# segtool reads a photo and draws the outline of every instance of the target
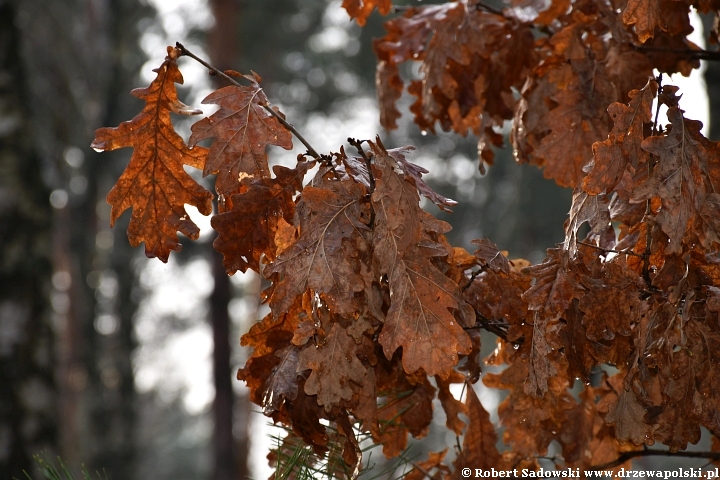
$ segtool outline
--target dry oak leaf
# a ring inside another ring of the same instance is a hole
[[[303,162],[294,170],[281,166],[274,166],[275,178],[264,177],[243,179],[240,193],[232,195],[232,208],[211,218],[211,226],[219,233],[213,244],[214,248],[223,255],[223,264],[230,275],[239,270],[245,272],[249,267],[259,273],[259,264],[262,254],[269,261],[275,260],[276,250],[276,234],[282,218],[289,223],[293,222],[295,205],[293,197],[296,191],[302,190],[302,179],[310,164]]]
[[[618,262],[605,262],[599,278],[584,277],[582,283],[588,290],[579,301],[578,308],[584,313],[583,324],[586,329],[587,338],[592,341],[611,340],[618,334],[625,336],[631,335],[632,324],[639,322],[640,316],[644,310],[644,305],[641,299],[641,293],[646,287],[642,278],[625,264]]]
[[[472,349],[472,343],[462,327],[474,323],[474,313],[463,299],[458,285],[440,271],[429,258],[428,250],[439,253],[444,252],[422,229],[430,223],[421,222],[424,216],[419,206],[419,196],[414,184],[399,174],[396,161],[381,145],[370,142],[375,161],[373,170],[376,178],[376,188],[371,197],[375,213],[374,244],[374,262],[381,275],[387,275],[390,289],[390,305],[379,341],[387,358],[391,358],[398,348],[403,347],[403,366],[408,373],[413,373],[421,368],[429,375],[447,378],[458,361],[458,354],[468,354]],[[435,221],[432,229],[442,228],[441,222]]]
[[[276,274],[282,275],[276,285],[269,304],[276,316],[283,312],[293,303],[295,298],[305,292],[308,288],[321,295],[332,311],[342,315],[350,315],[360,310],[354,292],[361,292],[366,286],[361,275],[357,251],[366,248],[365,232],[367,220],[362,203],[366,190],[360,185],[349,179],[345,181],[333,181],[323,180],[319,183],[323,188],[305,186],[296,208],[296,223],[299,227],[299,237],[294,243],[282,252],[274,262],[266,267],[264,274],[268,278]]]
[[[530,310],[537,311],[543,316],[548,318],[558,316],[567,309],[574,298],[580,298],[584,290],[572,280],[568,274],[571,261],[568,256],[568,252],[560,249],[548,249],[546,258],[541,264],[523,268],[523,273],[535,277],[535,283],[522,295],[522,299],[527,302]]]
[[[291,133],[271,114],[264,107],[268,105],[268,99],[257,82],[257,77],[243,76],[251,82],[251,86],[239,86],[233,85],[222,88],[207,96],[201,103],[219,105],[220,109],[209,117],[204,118],[191,127],[192,133],[188,145],[193,146],[205,139],[211,138],[215,139],[210,149],[202,175],[217,174],[216,189],[219,194],[228,196],[238,190],[241,178],[248,177],[269,176],[269,169],[265,152],[268,145],[276,145],[289,150],[293,147]]]
[[[528,376],[524,384],[524,390],[525,394],[537,397],[543,397],[548,391],[548,382],[549,378],[554,376],[558,373],[555,367],[548,357],[551,352],[551,348],[548,344],[546,331],[547,331],[548,318],[540,316],[538,312],[535,312],[533,326],[533,334],[528,367]]]
[[[582,170],[592,158],[592,145],[597,139],[605,137],[608,131],[607,118],[605,111],[607,103],[615,99],[614,88],[600,62],[590,58],[571,61],[572,70],[576,78],[567,90],[562,90],[551,98],[558,105],[548,113],[544,120],[551,133],[543,137],[535,153],[537,165],[543,165],[545,178],[553,178],[560,186],[573,187],[585,176]],[[570,64],[561,68],[570,69]]]
[[[280,408],[284,399],[293,400],[297,393],[297,376],[295,372],[297,361],[297,348],[290,343],[298,324],[307,317],[298,301],[289,312],[280,319],[276,321],[270,313],[261,321],[256,323],[241,337],[241,346],[253,346],[253,352],[243,368],[239,369],[237,376],[238,380],[244,380],[250,390],[250,398],[253,403],[263,406],[264,411],[268,414],[272,413]]]
[[[511,87],[519,88],[527,68],[534,63],[533,40],[530,30],[526,25],[480,10],[471,2],[463,1],[406,9],[404,16],[386,22],[387,35],[373,44],[378,58],[376,82],[378,86],[382,125],[389,129],[397,127],[396,119],[401,115],[395,105],[403,88],[403,82],[399,74],[398,65],[406,61],[419,61],[422,80],[412,81],[407,91],[418,98],[410,109],[415,115],[415,122],[423,130],[434,131],[437,120],[445,131],[452,129],[464,135],[470,130],[479,135],[484,127],[489,127],[511,117],[514,104],[511,93]]]
[[[632,441],[635,445],[648,444],[654,443],[654,427],[645,423],[644,419],[646,412],[646,408],[642,405],[633,391],[623,387],[616,402],[610,406],[609,410],[605,418],[606,423],[615,425],[615,431],[617,440],[621,442]]]
[[[305,383],[305,392],[309,395],[317,395],[317,401],[327,412],[344,400],[348,401],[352,399],[353,393],[363,386],[366,369],[357,357],[356,352],[358,347],[347,333],[338,323],[334,323],[329,333],[325,338],[325,343],[317,348],[313,342],[308,342],[300,353],[297,371],[312,370]],[[355,383],[355,389],[351,383]]]
[[[485,237],[485,238],[473,240],[471,243],[479,248],[474,252],[474,256],[478,258],[481,265],[499,273],[502,272],[506,274],[510,274],[510,262],[506,256],[506,252],[502,252],[498,249],[497,245]]]
[[[608,112],[615,124],[606,141],[593,143],[593,160],[587,167],[589,172],[582,182],[583,189],[590,195],[610,192],[619,182],[628,165],[636,168],[647,160],[648,153],[640,147],[644,139],[643,128],[645,124],[652,121],[652,105],[658,89],[657,83],[653,79],[642,90],[634,90],[629,93],[631,100],[628,105],[621,103],[613,103],[608,108]]]
[[[628,25],[635,25],[635,32],[642,43],[655,36],[656,27],[674,36],[684,36],[692,32],[689,19],[689,5],[684,2],[669,0],[629,0],[623,14],[623,22]]]
[[[405,154],[415,149],[413,146],[405,146],[405,147],[387,150],[388,155],[392,157],[400,168],[406,179],[411,179],[419,193],[435,204],[439,208],[447,212],[452,212],[451,207],[457,206],[458,202],[443,196],[434,191],[422,178],[423,174],[430,173],[426,169],[409,161],[405,158]],[[382,148],[384,148],[378,137],[378,145]]]
[[[392,0],[343,0],[342,7],[346,9],[351,18],[355,18],[359,26],[364,26],[367,20],[374,8],[377,8],[381,15],[387,15],[392,9]]]
[[[464,478],[459,475],[463,468],[468,468],[488,470],[492,468],[501,469],[504,462],[496,447],[497,437],[495,426],[491,423],[489,415],[480,402],[472,386],[468,384],[465,404],[469,419],[469,423],[463,439],[463,448],[453,463],[455,469],[450,478],[455,479]]]
[[[447,428],[455,432],[456,435],[461,435],[465,425],[458,415],[467,413],[466,405],[454,398],[450,389],[450,385],[454,383],[463,383],[465,380],[465,376],[454,370],[450,377],[446,380],[436,376],[436,380],[438,391],[438,398],[446,414],[446,424]]]
[[[396,361],[397,357],[390,363],[380,355],[378,364],[375,368],[376,373],[378,398],[377,415],[377,423],[372,425],[372,433],[374,441],[383,445],[383,454],[388,458],[395,457],[407,448],[408,432],[416,438],[422,438],[427,434],[433,417],[433,401],[435,397],[435,389],[430,383],[426,375],[415,375],[408,377],[403,375],[402,366]]]
[[[450,469],[443,462],[448,449],[447,448],[439,452],[429,452],[427,460],[415,464],[413,469],[402,478],[405,480],[423,480],[426,478],[446,478],[450,473]],[[436,469],[436,473],[428,477],[428,473],[432,471]]]
[[[562,248],[568,251],[571,258],[574,258],[578,250],[577,233],[581,226],[587,221],[590,226],[590,231],[587,236],[598,235],[610,226],[610,222],[609,201],[606,195],[590,195],[578,185],[575,189],[573,193],[571,209],[569,213],[569,218],[565,226],[565,240]]]
[[[299,363],[298,354],[299,349],[294,345],[290,345],[274,353],[280,359],[280,363],[273,368],[270,374],[265,382],[262,403],[263,412],[267,417],[279,410],[282,403],[286,400],[292,401],[297,397],[298,389],[297,373],[296,371]]]
[[[712,188],[708,174],[708,156],[700,130],[702,123],[684,118],[680,108],[672,107],[668,109],[667,116],[673,126],[667,135],[647,137],[642,143],[643,149],[659,157],[659,161],[649,179],[633,191],[633,200],[643,200],[656,196],[662,198],[662,207],[656,218],[662,230],[670,239],[665,249],[666,253],[683,253],[682,244],[689,227],[689,222],[693,221],[703,208],[706,190]],[[700,239],[707,248],[711,247],[713,242],[704,234]]]
[[[212,194],[196,183],[182,166],[188,165],[199,169],[203,169],[208,150],[202,147],[188,148],[172,126],[170,112],[188,115],[202,114],[202,111],[192,109],[178,100],[175,83],[183,84],[183,79],[175,60],[178,55],[176,48],[168,47],[168,56],[160,67],[154,70],[158,74],[149,87],[133,90],[131,94],[146,101],[146,105],[141,112],[130,121],[121,123],[117,128],[101,128],[96,131],[95,138],[91,146],[97,151],[107,151],[125,147],[133,147],[134,151],[129,164],[107,196],[108,203],[112,206],[110,222],[112,226],[120,215],[128,208],[133,209],[128,231],[128,238],[133,247],[145,241],[145,252],[148,257],[157,257],[166,263],[171,250],[180,251],[182,247],[177,236],[178,231],[192,239],[198,239],[199,229],[188,217],[184,204],[196,206],[201,214],[208,215],[212,212]]]

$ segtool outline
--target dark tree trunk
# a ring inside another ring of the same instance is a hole
[[[23,446],[10,449],[27,467],[29,454],[47,450],[52,459],[57,452],[74,469],[84,462],[90,470],[106,470],[112,478],[133,478],[134,391],[130,355],[133,347],[131,319],[136,305],[131,296],[133,285],[129,250],[113,249],[106,231],[107,219],[98,218],[98,203],[104,201],[110,177],[117,177],[116,161],[124,155],[98,157],[89,147],[95,127],[117,123],[127,117],[126,99],[142,60],[137,44],[136,21],[152,12],[134,0],[0,1],[0,36],[3,42],[0,63],[15,65],[0,90],[13,86],[12,102],[0,104],[19,108],[17,131],[2,141],[2,150],[10,152],[1,158],[0,195],[2,223],[2,253],[0,305],[6,295],[10,306],[28,301],[26,314],[13,314],[22,346],[10,363],[0,366],[0,387],[9,390],[0,394],[0,445],[4,445],[4,415],[20,426],[27,439],[14,434],[6,437]],[[102,333],[96,330],[96,320],[104,313],[112,317],[118,328]],[[52,412],[41,419],[34,412],[41,403]],[[42,313],[50,297],[54,314]],[[41,430],[47,432],[41,445],[34,438]],[[5,324],[4,318],[0,320],[0,352]],[[37,362],[41,362],[47,372],[40,376]],[[21,472],[12,469],[13,475],[24,478]]]
[[[233,414],[234,396],[231,379],[230,357],[231,359],[230,338],[230,320],[228,308],[231,297],[231,287],[230,282],[222,263],[222,256],[216,252],[212,252],[212,268],[214,280],[214,288],[210,298],[210,307],[214,345],[213,361],[215,393],[213,408],[215,426],[213,439],[214,453],[214,472],[212,478],[216,480],[237,480],[239,472],[236,448],[233,436]]]
[[[54,345],[49,298],[51,271],[51,209],[48,199],[50,193],[42,181],[41,162],[33,129],[30,96],[27,86],[27,73],[21,57],[22,38],[16,24],[17,9],[14,3],[0,1],[0,123],[0,234],[0,471],[3,478],[24,478],[23,471],[33,472],[31,455],[45,449],[51,454],[57,451],[57,419],[54,409],[56,394],[52,361]]]
[[[240,405],[236,405],[236,400],[232,385],[233,372],[230,365],[231,357],[230,341],[237,341],[230,338],[231,332],[228,308],[232,295],[230,282],[222,263],[222,256],[212,249],[211,258],[214,281],[214,289],[210,298],[214,345],[213,361],[214,371],[215,395],[213,410],[215,424],[213,440],[214,454],[214,465],[213,480],[234,480],[248,478],[247,461],[248,444],[247,439],[247,416],[245,412],[249,407],[243,397],[239,398]],[[238,44],[238,30],[240,15],[240,2],[236,0],[211,0],[210,4],[215,20],[214,28],[208,33],[208,49],[214,65],[222,70],[237,68]],[[237,417],[233,415],[234,410],[242,413]],[[236,437],[233,433],[234,429],[238,433]]]

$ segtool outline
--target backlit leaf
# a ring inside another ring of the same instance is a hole
[[[200,229],[189,219],[184,204],[194,205],[204,216],[212,212],[212,194],[196,183],[182,166],[186,165],[200,169],[204,169],[207,149],[200,147],[189,149],[173,128],[169,112],[191,115],[203,113],[189,107],[178,100],[175,83],[184,83],[176,62],[178,50],[168,47],[168,55],[162,65],[156,70],[157,76],[148,88],[132,90],[132,94],[146,102],[144,109],[130,121],[124,122],[115,128],[101,128],[97,130],[92,146],[97,151],[107,151],[131,146],[134,150],[129,164],[108,195],[107,200],[111,207],[111,226],[126,209],[133,208],[128,234],[131,245],[136,246],[145,241],[145,252],[148,257],[157,257],[166,263],[171,250],[180,251],[181,247],[177,235],[178,231],[193,239],[198,239]]]

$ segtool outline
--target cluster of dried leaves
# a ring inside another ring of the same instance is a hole
[[[147,254],[166,261],[171,250],[179,250],[177,230],[194,239],[199,233],[184,211],[184,203],[210,214],[212,197],[183,170],[186,164],[217,176],[219,213],[211,220],[228,273],[255,269],[271,282],[262,295],[272,311],[241,338],[254,352],[238,375],[249,387],[252,400],[322,455],[330,443],[343,445],[344,473],[354,477],[362,462],[355,431],[369,433],[387,456],[400,455],[411,436],[427,434],[436,397],[447,415],[447,428],[464,437],[463,447],[451,465],[444,462],[446,451],[431,455],[409,477],[459,478],[460,468],[536,468],[552,441],[562,446],[558,465],[582,469],[606,463],[659,440],[675,451],[699,440],[701,425],[720,436],[720,258],[720,145],[701,136],[699,122],[684,118],[675,89],[650,79],[653,66],[664,72],[686,72],[695,65],[687,39],[689,7],[716,11],[716,3],[661,0],[602,1],[594,0],[517,1],[499,13],[471,0],[411,8],[386,24],[388,35],[375,43],[383,125],[392,129],[399,114],[394,105],[405,87],[398,67],[405,61],[420,62],[420,78],[409,82],[416,124],[430,131],[436,126],[478,136],[481,162],[493,159],[490,147],[503,141],[493,129],[514,118],[513,140],[518,160],[544,166],[546,175],[563,185],[576,186],[564,244],[549,251],[544,263],[511,262],[489,239],[477,240],[474,254],[448,244],[444,235],[451,227],[419,208],[420,194],[446,211],[456,203],[435,193],[421,178],[426,171],[406,159],[407,149],[388,149],[379,141],[351,141],[359,156],[340,151],[321,156],[300,155],[295,168],[268,167],[267,145],[291,148],[291,137],[280,112],[271,109],[255,75],[213,93],[204,100],[221,108],[193,125],[188,146],[173,130],[169,113],[200,114],[179,102],[174,84],[183,82],[175,60],[185,51],[171,47],[154,83],[132,93],[147,101],[144,110],[130,122],[98,131],[92,147],[103,151],[132,145],[135,151],[127,169],[109,195],[113,222],[126,208],[133,208],[129,236],[133,246],[145,241]],[[479,328],[499,334],[497,350],[485,363],[506,366],[502,373],[484,375],[484,385],[510,391],[498,410],[508,451],[498,452],[496,430],[471,387],[462,403],[451,395],[451,384],[477,383],[481,372]],[[374,7],[387,14],[389,2],[348,0],[342,4],[362,24]],[[670,124],[665,129],[653,124],[653,104],[667,105]],[[570,392],[577,379],[586,383],[579,396]],[[578,230],[587,221],[590,233],[580,242]],[[602,373],[601,365],[614,365],[616,374]],[[307,184],[303,178],[317,164],[318,170]],[[210,149],[195,144],[212,137]]]

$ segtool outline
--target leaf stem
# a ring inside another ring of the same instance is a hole
[[[651,198],[646,199],[646,209],[643,218],[647,222],[645,242],[646,240],[645,250],[642,255],[643,261],[642,272],[642,276],[649,288],[652,286],[649,269],[650,269],[650,262],[652,239],[652,231],[654,224],[650,218],[652,211]],[[661,104],[660,97],[663,87],[662,83],[663,77],[662,72],[656,79],[658,85],[657,104],[655,116],[652,129],[652,136],[659,135],[658,121],[660,106]],[[652,176],[655,161],[652,155],[648,159],[648,179]]]
[[[362,147],[363,140],[359,140],[349,137],[347,140],[352,146],[356,148],[364,160],[367,168],[368,172],[370,187],[370,193],[373,194],[375,187],[375,180],[372,171],[370,158],[366,154]]]
[[[277,112],[265,103],[262,107],[272,115],[306,147],[308,154],[317,160],[321,160],[321,156],[317,152],[301,134]],[[222,71],[218,69],[194,54],[185,47],[180,42],[176,42],[176,47],[181,51],[181,55],[190,57],[205,67],[215,75],[219,76],[235,86],[241,87],[244,86]]]

